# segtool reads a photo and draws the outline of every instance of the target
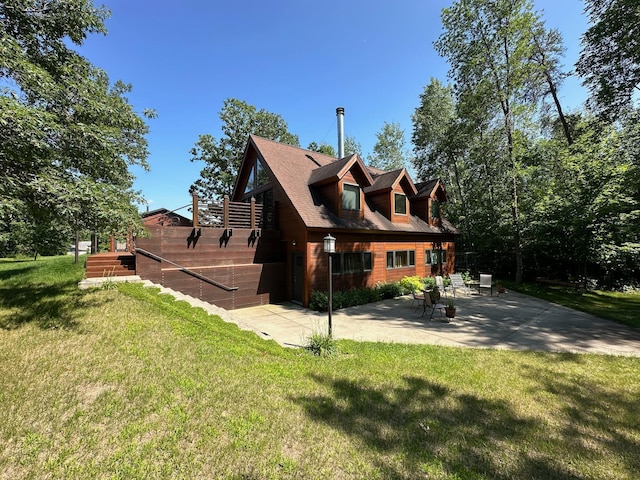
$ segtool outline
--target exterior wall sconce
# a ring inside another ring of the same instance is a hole
[[[332,337],[332,260],[331,255],[335,252],[335,248],[336,238],[329,234],[324,237],[324,251],[328,256],[328,333],[329,337]]]
[[[295,246],[297,245],[297,241],[298,240],[294,239],[292,241],[292,246],[296,247]]]

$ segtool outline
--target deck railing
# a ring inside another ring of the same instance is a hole
[[[231,202],[226,194],[221,204],[202,201],[197,195],[193,195],[193,227],[214,227],[227,229],[232,228],[243,228],[254,229],[263,228],[263,205],[257,204],[253,197],[249,203],[241,202]]]

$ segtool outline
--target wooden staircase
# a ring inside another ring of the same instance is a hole
[[[107,252],[105,253],[99,253],[88,256],[86,260],[86,278],[112,277],[119,276],[128,276],[136,274],[135,255],[127,252]]]

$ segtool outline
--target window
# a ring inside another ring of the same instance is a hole
[[[360,189],[357,185],[345,184],[343,185],[342,202],[342,208],[346,210],[360,210]]]
[[[436,199],[431,199],[431,217],[435,219],[439,219],[440,217],[440,202]]]
[[[431,250],[425,250],[425,264],[427,265],[431,264],[432,265],[436,265],[440,263],[446,263],[446,250],[440,249],[435,249]]]
[[[332,255],[332,273],[337,274],[360,273],[370,271],[372,270],[372,252],[341,252]]]
[[[406,204],[406,195],[397,193],[395,193],[394,196],[394,205],[395,213],[401,215],[406,215],[407,211]]]
[[[245,194],[251,192],[256,189],[269,183],[269,178],[266,172],[263,168],[258,158],[253,161],[250,172],[246,187],[244,192]]]
[[[387,252],[387,269],[400,268],[404,268],[408,267],[415,266],[415,250],[402,250],[400,251],[391,251]]]

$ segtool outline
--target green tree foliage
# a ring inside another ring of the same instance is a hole
[[[346,155],[358,154],[363,159],[362,148],[360,143],[353,137],[347,135],[345,138],[344,151]]]
[[[407,163],[408,153],[405,144],[404,132],[398,123],[389,123],[385,122],[381,131],[376,133],[377,141],[374,145],[373,152],[368,158],[368,164],[373,167],[388,171],[394,170],[406,167]]]
[[[638,111],[634,119],[628,118],[623,125],[609,124],[592,117],[578,117],[574,123],[576,142],[569,148],[555,137],[538,141],[537,148],[544,161],[538,163],[536,170],[539,188],[530,205],[527,225],[529,241],[526,246],[527,255],[535,261],[539,273],[557,276],[569,271],[571,275],[594,276],[607,286],[619,286],[636,282],[640,279],[640,195],[638,170],[627,146],[637,134]]]
[[[335,149],[330,145],[325,143],[323,143],[319,145],[315,142],[311,142],[307,148],[308,150],[316,152],[335,157],[336,155]]]
[[[32,226],[30,240],[40,237],[35,230],[57,229],[63,232],[87,228],[106,233],[124,231],[139,226],[139,217],[132,203],[140,199],[132,189],[133,178],[128,169],[131,164],[146,168],[147,144],[145,136],[149,129],[144,120],[134,112],[125,95],[131,91],[131,86],[119,81],[112,85],[106,73],[72,50],[70,45],[80,45],[90,33],[107,33],[103,22],[110,12],[97,8],[88,0],[8,0],[0,3],[0,158],[4,179],[0,188],[0,229],[6,232],[14,222],[32,218],[23,224]]]
[[[190,152],[192,161],[203,161],[207,165],[202,169],[200,178],[191,186],[191,191],[196,193],[203,198],[216,199],[232,193],[239,167],[241,163],[248,138],[252,134],[283,143],[299,146],[298,136],[289,132],[286,122],[280,115],[269,112],[263,109],[258,110],[253,106],[243,101],[233,98],[229,98],[224,101],[219,117],[222,122],[223,137],[218,140],[209,134],[200,135],[198,140]]]
[[[516,264],[515,279],[521,283],[523,276],[521,225],[519,197],[523,174],[518,159],[520,149],[518,127],[527,123],[533,115],[533,109],[543,94],[542,83],[536,63],[531,61],[535,51],[533,37],[540,18],[533,12],[531,1],[526,0],[460,0],[442,11],[444,31],[435,44],[436,50],[450,62],[450,76],[455,82],[458,95],[470,98],[477,97],[473,104],[483,106],[488,114],[492,114],[501,133],[495,148],[495,169],[502,177],[500,184],[510,185],[511,229]]]
[[[584,85],[588,87],[592,96],[592,107],[610,120],[614,120],[623,109],[630,107],[634,93],[638,91],[640,83],[640,6],[637,0],[585,0],[586,10],[592,25],[582,37],[582,51],[575,70],[584,78]]]

